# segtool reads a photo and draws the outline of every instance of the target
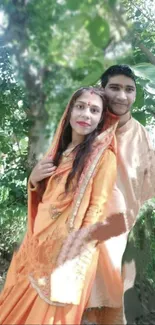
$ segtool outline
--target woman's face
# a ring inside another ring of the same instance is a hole
[[[89,134],[94,131],[97,127],[101,119],[103,108],[103,104],[102,100],[99,95],[97,95],[92,91],[86,91],[79,97],[78,97],[72,109],[70,121],[70,124],[73,130],[79,135],[84,135],[82,136]]]

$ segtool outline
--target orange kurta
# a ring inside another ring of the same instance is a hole
[[[74,194],[75,190],[74,186],[67,195],[64,192],[65,183],[72,166],[72,153],[67,160],[63,158],[55,173],[49,180],[41,201],[38,205],[38,196],[37,192],[30,192],[31,199],[29,205],[29,216],[28,231],[23,243],[18,251],[14,256],[11,263],[4,289],[0,297],[0,324],[80,324],[82,315],[89,298],[96,271],[98,259],[98,249],[93,250],[88,266],[85,273],[80,279],[80,302],[67,304],[61,306],[51,300],[51,304],[46,301],[46,295],[52,298],[51,287],[46,288],[50,291],[42,290],[43,284],[41,283],[43,276],[52,274],[64,240],[68,235],[68,221],[72,211]],[[106,215],[106,205],[114,184],[116,173],[116,159],[115,155],[110,149],[106,149],[99,160],[96,167],[95,172],[88,183],[82,197],[75,221],[74,225],[75,229],[79,229],[84,226],[86,227],[97,222],[105,219]],[[68,292],[66,292],[66,302],[71,290],[68,283]],[[60,299],[61,303],[61,290],[63,290],[57,282]],[[31,276],[38,286],[32,286]],[[37,291],[36,288],[41,288],[41,291]],[[88,262],[83,261],[83,265]],[[63,297],[65,292],[62,292]],[[83,269],[81,264],[81,270]]]

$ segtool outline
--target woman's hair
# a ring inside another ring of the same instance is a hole
[[[103,127],[104,121],[104,117],[106,105],[105,98],[103,92],[103,90],[99,88],[89,87],[84,87],[86,88],[81,88],[75,92],[69,104],[68,111],[68,112],[64,121],[62,132],[59,141],[57,151],[53,160],[53,164],[57,167],[59,163],[62,155],[64,151],[65,151],[72,140],[72,129],[70,123],[71,114],[74,104],[76,101],[84,92],[91,91],[102,99],[103,105],[103,107],[101,119],[97,127],[94,131],[89,134],[86,135],[84,139],[80,144],[76,146],[74,150],[76,153],[73,163],[73,165],[72,169],[69,174],[66,182],[65,187],[66,193],[68,190],[69,186],[76,174],[77,176],[77,182],[80,176],[80,175],[83,170],[86,158],[87,158],[91,151],[93,142],[98,134],[100,133]]]

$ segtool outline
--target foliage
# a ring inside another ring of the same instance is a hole
[[[130,232],[128,238],[127,245],[123,257],[123,265],[132,261],[134,261],[136,270],[136,274],[133,286],[129,287],[125,292],[124,297],[124,305],[125,315],[128,323],[137,324],[154,324],[155,318],[154,308],[155,290],[155,235],[155,199],[154,199],[147,202],[142,208],[140,212],[136,223],[133,228]],[[128,278],[126,278],[126,283],[132,283],[132,274],[128,272]],[[128,268],[128,265],[125,266]]]
[[[152,282],[155,289],[155,276],[154,272],[155,260],[155,240],[154,236],[155,230],[155,199],[153,199],[144,204],[140,211],[135,224],[133,228],[129,233],[127,246],[124,254],[122,263],[129,262],[133,259],[135,260],[137,273],[142,275]]]
[[[5,252],[6,242],[4,232],[8,233],[6,237],[11,239],[7,251],[11,252],[12,244],[19,235],[14,232],[20,219],[20,233],[25,226],[26,204],[26,184],[29,171],[46,150],[50,142],[59,119],[73,91],[84,85],[93,85],[99,82],[100,75],[109,65],[117,63],[127,63],[131,65],[137,76],[137,99],[133,109],[133,115],[143,124],[154,123],[155,109],[155,68],[153,64],[154,60],[154,34],[152,22],[151,9],[145,8],[147,12],[143,10],[144,0],[127,1],[113,0],[90,0],[79,1],[65,0],[36,0],[4,0],[0,5],[0,17],[2,13],[2,23],[0,23],[0,48],[1,52],[0,79],[0,123],[1,127],[0,131],[1,149],[0,159],[1,179],[0,209],[1,213],[1,231],[4,245],[0,249],[1,253]]]
[[[28,128],[26,115],[24,109],[24,95],[22,89],[17,85],[9,62],[9,58],[5,50],[2,50],[0,58],[0,108],[1,106],[0,115],[0,175],[1,180],[0,203],[0,236],[1,240],[0,247],[0,255],[8,255],[12,253],[14,243],[18,241],[22,231],[25,229],[26,203],[26,188],[27,166],[26,162],[27,158],[27,142]]]
[[[125,11],[125,15],[130,22],[129,31],[128,35],[134,50],[133,53],[134,62],[133,69],[138,78],[139,89],[136,104],[138,100],[138,107],[141,111],[140,118],[140,122],[145,125],[152,122],[152,120],[154,124],[155,112],[154,104],[155,100],[155,44],[154,21],[154,16],[155,6],[153,0],[148,0],[147,3],[143,0],[139,0],[133,1],[123,0]],[[143,100],[141,95],[144,89],[144,93]]]

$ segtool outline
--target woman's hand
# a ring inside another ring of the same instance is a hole
[[[37,163],[37,164],[33,169],[30,176],[30,181],[33,186],[36,187],[38,182],[46,178],[52,176],[56,169],[56,166],[53,165],[53,162],[51,158],[47,157]]]

